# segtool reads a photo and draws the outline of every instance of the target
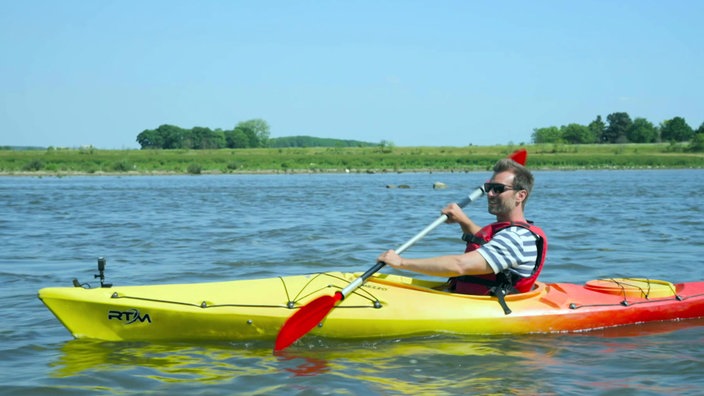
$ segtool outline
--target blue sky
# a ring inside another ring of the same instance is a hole
[[[239,122],[261,117],[271,126],[271,137],[302,135],[378,142],[385,140],[400,146],[462,146],[529,142],[534,128],[573,123],[587,124],[597,117],[620,111],[658,123],[680,115],[695,129],[704,122],[704,0],[525,1],[309,1],[237,0],[169,1],[4,0],[0,2],[0,145],[120,148],[137,148],[136,135],[163,124],[231,129]]]

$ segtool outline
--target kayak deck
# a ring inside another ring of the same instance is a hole
[[[341,302],[311,334],[335,338],[395,337],[439,333],[464,334],[504,334],[570,332],[649,322],[704,317],[704,282],[674,284],[664,281],[639,278],[599,279],[581,285],[566,283],[539,283],[531,292],[506,296],[506,302],[512,312],[506,315],[495,297],[455,294],[440,290],[443,283],[387,274],[377,274]],[[281,326],[297,309],[320,296],[334,294],[360,275],[351,273],[330,272],[324,273],[249,280],[205,283],[87,288],[81,287],[58,287],[41,289],[38,296],[74,337],[117,341],[158,340],[215,340],[230,341],[275,339]]]

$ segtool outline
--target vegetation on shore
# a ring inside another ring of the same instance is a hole
[[[704,122],[696,131],[681,117],[665,120],[658,127],[643,118],[632,119],[625,111],[607,115],[605,123],[599,115],[588,125],[573,124],[534,129],[531,145],[444,147],[396,147],[392,142],[382,141],[378,144],[353,140],[327,139],[308,136],[295,136],[271,139],[269,124],[261,118],[239,122],[232,130],[212,129],[205,127],[184,128],[167,124],[141,132],[136,138],[142,150],[100,150],[90,147],[77,149],[13,150],[0,148],[0,174],[8,175],[23,174],[38,175],[53,174],[192,174],[261,173],[364,172],[414,172],[425,171],[448,172],[482,170],[490,168],[495,161],[519,147],[526,147],[531,154],[529,164],[532,169],[617,169],[640,168],[704,168]]]
[[[616,112],[608,115],[606,124],[599,115],[588,125],[573,123],[559,127],[555,126],[540,128],[535,128],[532,137],[532,143],[557,143],[580,144],[602,143],[609,144],[638,143],[681,142],[700,140],[704,139],[704,122],[695,130],[688,124],[684,118],[679,116],[662,121],[659,126],[642,117],[638,117],[633,120],[627,112]]]
[[[497,159],[505,156],[519,147],[525,147],[529,153],[529,165],[531,169],[630,169],[653,168],[704,168],[704,153],[690,150],[690,145],[682,143],[652,143],[648,144],[597,144],[581,145],[553,144],[447,147],[399,147],[383,144],[373,147],[267,148],[199,150],[180,149],[174,150],[102,150],[91,147],[76,149],[14,150],[0,150],[0,174],[11,175],[133,174],[224,174],[253,173],[382,172],[459,172],[489,169]]]
[[[325,139],[308,136],[297,136],[278,138],[270,138],[270,127],[264,119],[253,119],[240,122],[231,130],[213,129],[205,127],[182,128],[174,125],[164,124],[155,129],[146,129],[137,136],[137,141],[143,149],[218,149],[304,147],[368,147],[376,144],[352,140]],[[678,143],[690,141],[695,145],[704,146],[704,123],[695,131],[683,117],[678,116],[662,122],[657,126],[643,117],[638,117],[633,120],[627,112],[616,112],[608,115],[605,123],[599,114],[589,125],[573,123],[559,127],[555,126],[534,129],[531,142],[535,144],[611,144],[671,142]]]

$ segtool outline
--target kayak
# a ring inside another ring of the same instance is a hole
[[[457,294],[441,290],[444,283],[390,274],[375,274],[337,305],[309,334],[316,336],[343,339],[362,339],[440,334],[515,334],[576,332],[661,321],[672,321],[704,317],[704,282],[673,283],[645,278],[618,278],[593,280],[582,284],[537,282],[533,291],[504,297],[510,313],[504,310],[496,297]],[[38,297],[74,337],[114,341],[229,341],[274,340],[287,319],[308,303],[324,295],[332,295],[360,276],[354,273],[326,272],[314,274],[284,276],[260,279],[184,284],[125,286],[103,285],[92,288],[74,282],[74,287],[53,287],[40,289]]]

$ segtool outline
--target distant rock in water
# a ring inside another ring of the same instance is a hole
[[[408,189],[412,188],[408,185],[406,184],[397,185],[399,186],[392,184],[388,184],[390,185],[386,185],[386,188],[391,189],[395,188],[404,189]]]
[[[445,183],[441,182],[437,182],[433,183],[433,189],[446,189],[447,187],[447,185]]]

